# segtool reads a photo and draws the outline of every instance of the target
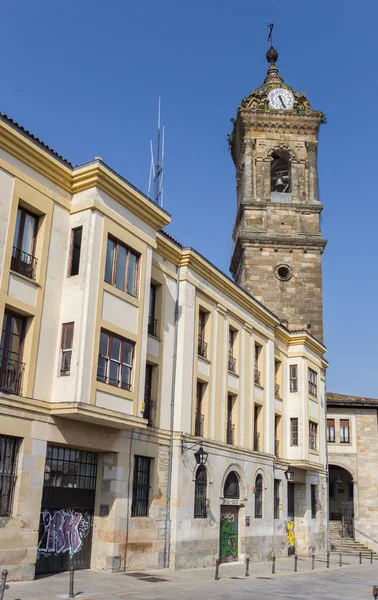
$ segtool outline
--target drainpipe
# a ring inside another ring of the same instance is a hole
[[[325,435],[326,457],[326,469],[327,473],[326,478],[326,496],[327,500],[326,505],[326,516],[327,538],[327,553],[331,551],[330,542],[330,522],[329,499],[329,467],[328,452],[327,429],[328,406],[327,405],[327,377],[325,377],[325,384],[324,388],[325,400]]]
[[[167,487],[166,514],[164,562],[164,567],[168,569],[170,562],[170,551],[171,529],[171,492],[172,480],[173,458],[173,443],[174,421],[174,411],[175,389],[176,378],[177,360],[178,323],[179,319],[179,303],[180,281],[180,267],[177,267],[177,280],[176,293],[175,314],[174,325],[175,327],[174,340],[173,364],[171,394],[170,413],[170,429],[169,452],[168,478]]]

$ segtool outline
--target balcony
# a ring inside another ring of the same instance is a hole
[[[204,437],[204,415],[200,414],[201,413],[196,412],[195,419],[195,430],[194,435],[200,437]]]
[[[205,342],[203,340],[201,336],[199,336],[198,339],[198,356],[207,359],[207,350],[208,344]]]
[[[260,380],[261,382],[261,372],[256,369],[255,368],[254,375],[254,383],[258,385],[261,385]]]
[[[158,337],[157,335],[158,325],[158,321],[152,317],[149,316],[148,323],[148,334],[156,338]]]
[[[275,383],[275,396],[278,398],[282,397],[280,395],[280,385],[277,383]]]
[[[29,254],[16,247],[13,247],[11,261],[11,270],[12,270],[30,279],[35,280],[35,272],[38,259]]]
[[[235,425],[231,424],[233,423],[229,421],[227,423],[227,432],[226,443],[230,445],[234,445],[234,441]]]
[[[236,373],[236,360],[230,353],[228,356],[228,370],[234,373]]]
[[[275,439],[275,457],[278,458],[280,456],[279,451],[279,440],[277,439]]]
[[[257,452],[260,450],[260,434],[259,432],[255,432],[254,437],[254,443],[253,450]]]
[[[13,359],[7,359],[3,357],[1,361],[0,368],[0,391],[7,393],[18,395],[22,395],[22,378],[25,367],[25,363],[23,363]]]

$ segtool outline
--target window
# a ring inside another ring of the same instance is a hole
[[[280,515],[280,484],[282,482],[278,479],[274,479],[274,517],[275,519],[279,519]]]
[[[198,381],[197,380],[196,393],[196,402],[195,425],[195,435],[198,436],[203,437],[204,433],[204,416],[202,413],[202,403],[204,391],[204,384]]]
[[[147,457],[134,455],[134,462],[133,491],[131,514],[132,517],[144,517],[148,516],[148,503],[150,484],[150,467],[151,459]]]
[[[272,155],[270,176],[271,176],[271,192],[287,193],[291,193],[291,171],[290,156],[289,152],[283,149],[277,148]]]
[[[311,484],[311,517],[312,519],[316,519],[317,513],[317,485],[315,485]]]
[[[229,345],[228,366],[228,370],[232,372],[236,372],[236,360],[233,356],[234,345],[236,336],[236,332],[233,328],[229,328]]]
[[[340,422],[340,443],[350,443],[350,441],[349,420],[341,419]]]
[[[138,290],[137,281],[138,283],[138,274],[139,256],[127,247],[114,239],[109,237],[107,243],[105,274],[105,281],[121,290],[126,292],[131,295],[137,296]]]
[[[327,419],[327,442],[330,443],[334,443],[335,441],[335,420],[333,419]]]
[[[22,377],[25,366],[25,364],[21,362],[23,345],[27,319],[9,311],[5,311],[3,321],[0,345],[0,390],[12,394],[21,395],[22,389]]]
[[[148,328],[148,334],[157,337],[157,327],[158,323],[155,317],[156,311],[156,295],[157,285],[151,285],[150,290],[149,305]]]
[[[255,346],[255,361],[254,380],[255,384],[261,385],[261,373],[260,364],[261,358],[262,346],[256,343]]]
[[[240,496],[239,479],[235,471],[231,471],[227,476],[224,486],[223,493],[223,498],[228,498],[239,499]]]
[[[227,444],[233,445],[234,443],[234,434],[235,426],[232,421],[232,417],[234,401],[234,396],[233,396],[229,394],[227,398],[227,436],[226,440]]]
[[[79,274],[80,257],[81,251],[82,231],[82,226],[71,230],[71,244],[70,257],[69,276],[73,276]]]
[[[97,467],[97,453],[84,451],[65,447],[47,445],[44,479],[44,487],[72,488],[86,490],[95,490],[96,485]]]
[[[12,510],[14,491],[16,480],[17,467],[18,457],[19,439],[15,437],[3,435],[0,435],[0,517],[7,517],[11,516]]]
[[[291,446],[298,446],[298,418],[292,418],[290,419],[291,439]]]
[[[198,340],[198,355],[206,359],[207,359],[207,344],[205,341],[205,327],[206,323],[207,315],[204,311],[200,310],[199,313],[199,317]]]
[[[298,390],[298,367],[295,363],[295,365],[290,365],[290,392],[297,392]]]
[[[256,477],[255,484],[255,518],[262,518],[263,514],[262,513],[262,506],[263,484],[262,477],[259,473]]]
[[[31,279],[35,279],[35,271],[37,260],[34,256],[35,248],[35,243],[37,231],[38,218],[28,211],[21,207],[19,207],[17,212],[16,225],[13,246],[11,264],[11,269]]]
[[[153,421],[153,411],[154,403],[152,399],[152,388],[153,376],[154,372],[157,367],[150,364],[146,364],[145,388],[144,401],[144,405],[143,418],[148,420],[148,425],[152,427]]]
[[[308,384],[309,394],[316,397],[317,395],[317,373],[309,367],[308,372]]]
[[[311,421],[309,423],[309,445],[310,449],[315,450],[317,450],[317,424]]]
[[[202,465],[200,465],[197,470],[196,474],[195,485],[195,493],[194,514],[194,518],[207,518],[206,503],[207,481],[207,477],[206,468]]]
[[[260,440],[259,423],[260,416],[262,408],[261,406],[255,404],[254,409],[254,442],[253,447],[254,451],[258,452],[260,449]]]
[[[100,336],[99,353],[97,375],[97,380],[101,381],[105,383],[119,387],[126,390],[131,390],[133,362],[134,348],[134,343],[105,331],[101,330]]]
[[[275,396],[278,398],[280,398],[280,377],[281,361],[275,360]]]
[[[281,418],[279,415],[275,415],[275,427],[274,431],[275,437],[274,441],[275,443],[275,456],[276,458],[280,456],[279,447],[279,435]]]
[[[66,376],[70,375],[71,366],[72,350],[73,337],[74,327],[74,323],[68,323],[62,325],[61,351],[60,374]]]

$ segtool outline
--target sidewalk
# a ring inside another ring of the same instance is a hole
[[[272,580],[276,578],[287,577],[291,579],[307,573],[315,574],[320,571],[336,571],[341,574],[349,569],[357,570],[362,569],[361,574],[369,564],[368,560],[364,559],[362,568],[358,564],[358,556],[343,556],[343,567],[339,567],[338,556],[332,555],[329,569],[326,568],[326,558],[318,558],[315,562],[315,571],[312,571],[312,562],[311,557],[298,557],[298,571],[294,574],[294,557],[276,559],[276,573],[272,574],[272,562],[250,563],[250,577],[245,579],[245,564],[241,562],[221,565],[219,571],[220,581],[214,582],[215,568],[201,568],[176,571],[163,569],[134,573],[116,573],[112,574],[87,570],[75,572],[75,597],[81,600],[104,599],[108,600],[115,599],[153,596],[159,592],[163,594],[177,587],[177,595],[183,597],[183,590],[188,589],[200,588],[217,585],[225,590],[228,584],[236,584],[237,580],[257,580],[261,579]],[[69,573],[61,573],[40,578],[34,581],[18,583],[9,582],[3,600],[56,600],[68,597],[69,583]]]

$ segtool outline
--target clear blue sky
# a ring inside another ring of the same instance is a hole
[[[91,1],[13,0],[2,5],[0,48],[0,111],[5,112],[76,164],[100,155],[109,165],[146,193],[149,167],[149,139],[155,136],[157,97],[162,96],[162,116],[166,129],[165,208],[173,215],[169,233],[184,243],[194,247],[228,273],[236,201],[234,167],[227,149],[226,136],[240,99],[262,83],[267,69],[267,21],[275,21],[274,44],[280,53],[278,67],[286,82],[299,91],[305,91],[313,107],[324,111],[328,119],[320,135],[320,179],[324,235],[329,241],[324,256],[324,303],[325,337],[329,358],[328,390],[378,397],[377,253],[378,189],[377,178],[378,96],[376,24],[378,20],[377,1],[321,0],[311,3],[300,1],[207,0],[187,2],[176,0],[125,0]]]

